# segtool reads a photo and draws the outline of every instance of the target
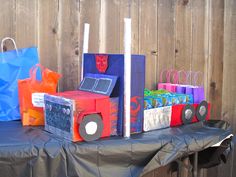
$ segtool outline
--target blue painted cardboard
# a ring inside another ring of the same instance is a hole
[[[117,131],[118,135],[122,135],[123,133],[124,106],[124,54],[99,54],[89,53],[84,55],[84,76],[88,73],[113,75],[118,77],[117,82],[110,97],[119,97],[119,103],[118,122]],[[143,114],[144,104],[143,100],[144,96],[145,80],[145,55],[132,55],[131,58],[131,133],[137,133],[142,132],[143,120]],[[96,65],[96,55],[108,55],[108,66],[105,73],[100,73]]]

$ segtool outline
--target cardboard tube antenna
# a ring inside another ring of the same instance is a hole
[[[88,53],[89,36],[89,34],[90,24],[86,23],[84,25],[84,31],[83,46],[83,51],[81,65],[81,82],[83,79],[83,72],[84,58],[84,54],[87,53]]]
[[[129,138],[130,136],[130,119],[131,115],[130,114],[131,96],[131,19],[129,18],[125,18],[124,21],[124,50],[125,48],[124,57],[124,132],[123,136]]]

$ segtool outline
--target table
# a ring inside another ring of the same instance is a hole
[[[22,127],[20,121],[6,122],[0,122],[0,176],[8,177],[12,176],[37,177],[70,177],[74,176],[87,177],[93,177],[97,176],[104,177],[135,177],[149,172],[159,167],[164,166],[179,158],[208,148],[221,141],[232,133],[230,126],[227,122],[212,120],[207,122],[200,122],[173,128],[169,128],[138,134],[132,135],[130,139],[126,139],[122,137],[112,137],[90,142],[81,142],[73,143],[47,132],[41,127]]]

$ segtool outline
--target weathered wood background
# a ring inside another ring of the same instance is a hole
[[[90,23],[90,29],[89,52],[123,53],[123,27],[124,25],[123,18],[130,15],[132,19],[132,53],[146,54],[146,87],[150,89],[154,89],[162,69],[173,68],[180,70],[202,71],[204,74],[204,83],[207,98],[212,104],[212,118],[217,119],[221,118],[230,122],[236,133],[236,36],[236,0],[121,0],[0,0],[0,39],[7,36],[14,37],[19,48],[27,47],[33,45],[38,46],[40,57],[40,62],[46,66],[61,73],[64,76],[60,82],[60,90],[64,90],[75,89],[80,79],[80,66],[82,51],[83,29],[84,23]],[[228,163],[212,169],[201,171],[201,176],[232,177],[236,175],[236,152],[234,152]],[[145,176],[147,177],[162,176],[171,176],[171,174],[166,174],[161,170],[157,170]]]

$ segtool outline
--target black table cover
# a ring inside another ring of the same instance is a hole
[[[133,135],[128,139],[121,137],[112,137],[90,142],[81,142],[73,143],[47,132],[41,127],[22,127],[19,121],[11,122],[0,122],[0,177],[15,177],[19,176],[26,177],[73,177],[77,176],[82,177],[135,177],[149,172],[154,169],[165,165],[183,156],[208,148],[222,140],[232,133],[230,126],[227,122],[221,121],[210,121],[203,123],[202,122],[174,128],[169,128]]]

